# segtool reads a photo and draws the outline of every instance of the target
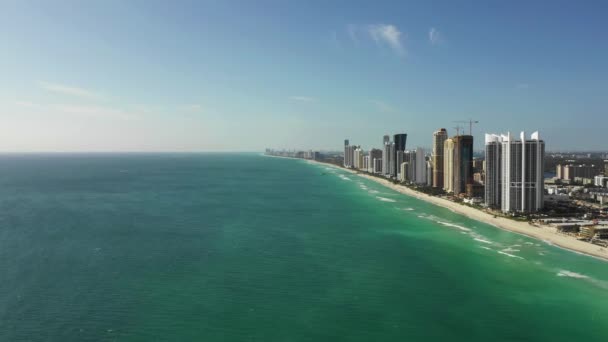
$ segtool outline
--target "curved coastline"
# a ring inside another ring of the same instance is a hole
[[[343,168],[332,164],[309,160],[308,162],[324,166],[330,166],[375,182],[402,194],[416,198],[438,206],[443,207],[480,222],[488,224],[504,230],[524,235],[567,250],[606,261],[608,261],[608,249],[567,236],[561,235],[555,232],[552,228],[533,226],[526,222],[520,222],[501,217],[495,217],[489,213],[441,198],[415,191],[404,186],[397,185],[385,179],[383,179],[352,170]]]

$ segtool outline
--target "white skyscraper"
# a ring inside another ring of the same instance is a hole
[[[385,142],[383,146],[382,157],[382,174],[385,175],[389,174],[390,170],[389,169],[389,165],[390,147],[390,142]]]
[[[500,207],[503,212],[534,212],[543,208],[544,202],[544,163],[545,145],[539,136],[539,132],[534,132],[527,141],[525,135],[522,131],[519,140],[513,139],[510,133],[506,135],[486,135],[486,179],[485,200],[487,206],[495,208]],[[501,203],[496,203],[499,197]]]
[[[396,156],[395,143],[391,142],[389,146],[388,162],[389,172],[388,174],[392,177],[396,177],[396,169],[397,171],[396,162]]]
[[[362,166],[362,162],[363,152],[361,148],[359,147],[358,147],[354,149],[353,158],[353,167],[356,169],[360,169]]]
[[[416,150],[415,176],[415,182],[418,184],[425,184],[427,181],[427,166],[424,149],[419,147]]]
[[[344,142],[344,167],[348,168],[352,168],[354,165],[354,151],[356,148],[356,146],[350,145],[348,140],[347,138]]]

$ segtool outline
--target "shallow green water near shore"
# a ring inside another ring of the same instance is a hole
[[[146,155],[33,155],[0,157],[0,341],[449,341],[605,341],[608,334],[608,263],[553,247],[540,241],[503,231],[395,192],[355,176],[302,161],[243,154],[150,154]]]

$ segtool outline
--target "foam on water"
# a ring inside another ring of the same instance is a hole
[[[493,242],[479,238],[475,237],[474,240],[484,243],[489,244],[493,244]]]
[[[570,271],[564,270],[560,270],[557,274],[557,276],[564,277],[568,277],[580,279],[588,279],[589,277],[585,275],[578,273]]]
[[[396,202],[396,200],[388,198],[377,196],[376,197],[377,199],[381,201],[388,202]]]
[[[512,258],[516,258],[523,259],[525,258],[519,256],[508,253],[501,251],[496,251],[500,254],[502,254],[508,256]]]
[[[463,231],[471,231],[471,229],[458,225],[453,223],[442,221],[434,221],[442,225],[449,227],[451,227],[459,229]]]
[[[493,250],[491,248],[484,246],[477,246],[480,248],[488,250]]]
[[[403,208],[400,210],[407,211],[413,211],[416,209],[412,208]]]

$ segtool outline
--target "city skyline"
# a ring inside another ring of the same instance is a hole
[[[365,146],[377,146],[375,132],[395,133],[408,132],[408,145],[432,148],[427,135],[442,126],[453,136],[458,121],[474,119],[475,150],[483,150],[483,132],[532,130],[540,127],[548,141],[547,151],[582,150],[605,151],[602,121],[605,117],[608,47],[604,38],[608,25],[603,16],[608,5],[602,2],[579,4],[566,1],[492,5],[482,2],[467,3],[387,2],[349,6],[337,3],[219,2],[146,2],[94,1],[85,3],[73,1],[21,1],[4,4],[0,16],[0,37],[4,54],[0,66],[4,81],[0,88],[0,105],[3,124],[0,140],[0,152],[57,151],[259,151],[269,146],[340,151],[340,144],[331,136],[347,136]]]

